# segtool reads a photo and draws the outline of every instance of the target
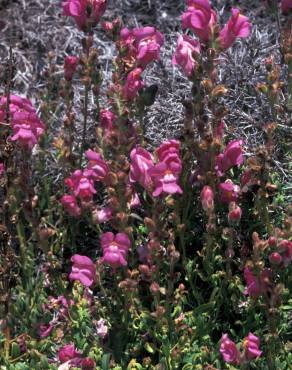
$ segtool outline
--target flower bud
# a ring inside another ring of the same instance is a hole
[[[241,218],[242,212],[241,208],[233,202],[231,202],[229,208],[228,219],[229,223],[235,223],[239,222]]]
[[[274,252],[269,255],[269,260],[271,264],[276,265],[280,265],[282,261],[282,257],[278,252]]]

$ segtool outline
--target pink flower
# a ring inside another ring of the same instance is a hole
[[[106,10],[106,0],[68,0],[62,2],[63,10],[63,15],[73,17],[77,25],[81,30],[86,31],[88,28],[88,26],[95,26],[99,22],[100,18]]]
[[[70,272],[69,279],[72,280],[76,280],[80,281],[80,283],[86,287],[90,287],[95,281],[96,277],[96,269],[95,265],[91,259],[86,256],[76,254],[70,258],[73,264],[71,274]]]
[[[77,199],[72,195],[65,195],[61,198],[61,202],[66,211],[67,212],[68,212],[70,216],[75,217],[79,217],[81,214],[81,210],[77,203]]]
[[[216,13],[212,10],[208,0],[192,0],[187,2],[188,6],[187,10],[182,16],[182,28],[185,29],[190,28],[195,34],[195,35],[205,42],[209,41],[210,37],[211,37],[213,28],[216,23],[217,19]]]
[[[78,352],[75,348],[74,344],[67,344],[60,348],[58,352],[58,358],[61,363],[64,363],[68,361],[76,358],[80,358],[81,356],[80,352]]]
[[[79,62],[79,58],[75,56],[66,56],[64,63],[64,72],[65,78],[67,81],[71,81],[76,70],[77,66]]]
[[[0,163],[0,176],[4,176],[3,175],[5,171],[5,168],[3,163]]]
[[[179,156],[180,146],[180,142],[172,139],[172,140],[165,141],[158,147],[156,151],[159,161],[164,161],[168,154],[175,154],[178,156]]]
[[[130,156],[131,160],[130,175],[130,183],[139,182],[146,190],[150,186],[151,182],[151,178],[149,174],[149,169],[154,166],[153,158],[152,154],[148,152],[148,151],[141,147],[136,147],[131,151]]]
[[[145,68],[146,65],[155,60],[159,60],[160,56],[160,48],[164,41],[163,35],[153,27],[146,27],[133,29],[133,34],[135,41],[137,45],[137,56],[136,56],[138,64]]]
[[[97,334],[100,338],[104,339],[107,336],[108,332],[108,326],[106,325],[106,321],[104,319],[100,319],[99,321],[98,319],[97,326]]]
[[[253,359],[261,356],[262,352],[259,348],[260,344],[260,342],[259,338],[250,332],[246,338],[244,338],[243,345],[243,346],[245,349],[245,354],[244,352],[245,357],[247,360],[251,360]]]
[[[126,82],[124,86],[122,91],[123,95],[126,100],[132,100],[137,97],[139,90],[144,87],[144,83],[141,78],[141,75],[143,71],[142,68],[136,68],[130,72],[127,77]]]
[[[201,198],[202,208],[203,208],[205,212],[214,208],[214,193],[211,187],[206,185],[202,189],[200,197]]]
[[[282,0],[281,3],[281,8],[283,13],[287,13],[292,10],[292,0]]]
[[[191,76],[195,69],[197,65],[196,60],[194,56],[196,54],[200,54],[200,43],[196,40],[193,39],[186,35],[182,35],[184,36],[179,36],[175,53],[172,59],[172,63],[175,65],[180,65],[187,77]]]
[[[230,223],[236,223],[240,221],[242,215],[242,211],[240,207],[234,202],[232,202],[229,204],[229,208],[228,219]]]
[[[109,171],[108,165],[107,164],[100,154],[94,151],[89,149],[90,150],[87,150],[85,154],[88,161],[89,161],[87,167],[88,169],[92,171],[91,173],[91,177],[95,180],[103,181],[107,175]]]
[[[281,261],[283,260],[281,255],[277,252],[274,252],[269,255],[269,260],[272,265],[279,265],[283,262]]]
[[[286,240],[285,239],[281,241],[278,246],[278,250],[282,257],[284,266],[287,267],[290,263],[292,260],[292,241]]]
[[[220,183],[219,186],[220,194],[220,198],[221,202],[225,203],[229,203],[233,201],[236,201],[238,198],[240,190],[239,186],[234,184],[233,183],[231,180],[227,180],[223,183]]]
[[[271,272],[270,270],[266,269],[260,272],[259,276],[255,276],[252,271],[248,266],[244,270],[244,276],[247,285],[244,291],[244,294],[250,296],[255,299],[259,297],[262,293],[266,292],[270,284]]]
[[[229,338],[227,334],[223,334],[220,344],[220,352],[225,362],[230,363],[237,365],[240,363],[240,354],[238,349],[237,348],[235,343]]]
[[[112,209],[109,207],[104,207],[103,209],[97,210],[93,212],[93,221],[98,224],[107,222],[112,219]]]
[[[112,130],[114,121],[115,121],[116,117],[116,115],[110,111],[106,109],[102,109],[100,112],[99,118],[100,122],[100,126],[105,130],[108,131]]]
[[[129,237],[124,233],[119,233],[115,235],[111,232],[107,232],[102,234],[100,238],[101,242],[101,246],[103,250],[102,262],[108,264],[115,269],[116,268],[122,266],[126,266],[127,264],[126,257],[131,244]]]
[[[236,38],[245,38],[249,36],[251,31],[251,25],[247,17],[242,15],[238,8],[232,8],[232,14],[229,20],[220,33],[219,38],[220,43],[223,49],[227,49],[235,42]]]
[[[48,337],[52,331],[54,326],[52,323],[47,324],[49,325],[41,324],[40,324],[38,332],[41,339],[42,337],[42,339]]]
[[[163,193],[172,194],[178,193],[181,194],[183,192],[180,186],[177,184],[182,168],[181,160],[176,153],[170,153],[165,157],[163,161],[157,164],[153,167],[149,169],[149,174],[154,184],[154,190],[152,194],[154,197],[158,196]]]
[[[91,358],[87,357],[83,359],[82,358],[81,365],[81,369],[84,370],[95,370],[96,368],[96,362]]]
[[[221,176],[232,167],[241,165],[243,162],[243,158],[241,146],[243,142],[241,141],[243,140],[234,140],[229,143],[226,147],[223,154],[219,154],[216,159],[215,169],[217,170],[217,176]]]
[[[91,200],[96,191],[94,188],[94,184],[92,178],[91,180],[92,173],[91,171],[88,175],[85,171],[83,172],[80,170],[76,170],[70,177],[65,179],[65,184],[72,190],[75,197],[79,196],[82,201],[87,202]]]

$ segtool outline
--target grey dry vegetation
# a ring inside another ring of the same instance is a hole
[[[240,7],[253,23],[251,38],[239,41],[225,53],[220,62],[220,79],[228,88],[228,94],[224,100],[229,112],[225,120],[228,135],[232,138],[243,138],[248,154],[263,141],[263,125],[272,120],[269,104],[256,90],[257,83],[265,80],[264,60],[272,55],[279,61],[279,31],[276,20],[260,0],[225,1],[221,0],[213,0],[212,3],[222,18],[224,23],[232,6]],[[71,21],[61,16],[61,0],[1,0],[0,5],[0,56],[3,67],[11,44],[15,58],[16,72],[13,83],[13,92],[36,99],[46,84],[42,74],[47,62],[48,51],[53,51],[56,56],[57,69],[56,78],[62,77],[64,56],[77,54],[82,35]],[[109,0],[108,9],[104,17],[110,19],[120,15],[125,24],[130,27],[141,25],[155,25],[165,36],[165,44],[163,48],[161,61],[148,70],[146,81],[149,84],[158,84],[159,90],[156,101],[147,113],[145,119],[146,135],[154,145],[166,138],[180,136],[184,114],[183,101],[190,94],[189,81],[171,63],[171,58],[176,42],[177,35],[181,32],[180,15],[184,7],[184,0]],[[274,159],[275,170],[283,185],[282,192],[287,200],[291,200],[292,179],[291,174],[291,144],[292,140],[291,113],[286,112],[278,126]],[[95,44],[101,51],[101,60],[104,70],[104,89],[110,79],[111,63],[115,50],[112,44],[101,31],[97,30],[95,34]],[[62,111],[51,112],[52,120],[51,124],[57,134],[62,124]],[[82,87],[76,89],[76,107],[81,104],[82,96]],[[59,168],[48,160],[48,167],[53,172]],[[286,80],[287,70],[282,69],[282,79]]]

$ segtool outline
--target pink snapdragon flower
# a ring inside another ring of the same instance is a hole
[[[79,58],[75,56],[66,56],[64,63],[64,74],[65,78],[67,81],[71,81],[76,70],[79,62]]]
[[[290,11],[292,11],[292,0],[282,0],[281,2],[281,6],[282,12],[286,14],[287,13]]]
[[[171,139],[173,140],[168,140],[163,142],[156,150],[156,151],[159,161],[164,161],[170,153],[171,154],[175,154],[178,156],[179,156],[180,146],[180,142],[177,140]]]
[[[151,153],[141,147],[136,147],[131,151],[130,156],[131,160],[130,173],[130,182],[132,183],[137,182],[146,189],[150,186],[152,182],[151,178],[149,174],[149,169],[154,166],[154,159]]]
[[[113,216],[113,212],[111,208],[109,207],[104,207],[103,209],[97,210],[93,212],[93,222],[99,224],[107,222],[111,220]]]
[[[90,287],[95,281],[96,279],[96,267],[94,263],[89,257],[76,254],[71,257],[71,260],[73,264],[71,273],[69,275],[69,280],[76,280],[80,281],[80,283],[86,287]]]
[[[60,348],[58,352],[58,358],[61,363],[64,363],[70,360],[81,357],[81,353],[75,349],[75,348],[74,344],[67,344]]]
[[[126,258],[131,244],[130,240],[127,234],[123,233],[118,233],[115,235],[111,232],[107,232],[102,234],[100,238],[101,242],[101,246],[103,250],[102,262],[108,264],[115,269],[121,266],[126,266],[127,264]]]
[[[266,269],[260,272],[259,276],[254,275],[253,271],[248,267],[245,267],[244,272],[244,276],[247,285],[244,291],[244,294],[250,296],[255,299],[257,298],[263,293],[267,291],[270,284],[271,275],[271,271],[268,269]]]
[[[219,37],[219,41],[222,48],[225,49],[229,48],[233,44],[237,38],[246,38],[250,35],[251,29],[251,25],[247,17],[242,15],[238,8],[232,8],[232,14],[230,18],[227,23],[221,31]]]
[[[81,214],[81,209],[78,205],[76,197],[72,195],[65,195],[61,198],[61,202],[64,208],[69,214],[70,216],[78,218]]]
[[[138,94],[139,91],[143,88],[144,84],[142,80],[141,75],[143,71],[142,68],[135,68],[135,69],[131,71],[128,75],[124,86],[123,87],[122,93],[125,99],[128,100],[132,100],[136,98]]]
[[[241,148],[243,141],[241,140],[234,140],[229,143],[226,147],[224,151],[224,153],[219,154],[216,158],[215,168],[218,176],[223,176],[224,173],[234,166],[239,166],[243,163],[243,159],[242,148]]]
[[[235,343],[229,338],[227,334],[223,334],[223,335],[220,342],[220,352],[225,362],[237,365],[239,365],[240,361],[240,353]]]
[[[214,208],[214,193],[211,187],[207,185],[205,185],[202,190],[201,193],[200,197],[202,205],[202,209],[203,208],[205,212]]]
[[[99,118],[100,122],[100,126],[106,131],[111,131],[113,127],[113,124],[116,118],[116,115],[109,110],[105,109],[102,109],[100,112]]]
[[[224,182],[219,184],[220,195],[220,199],[222,203],[228,203],[233,202],[237,200],[240,192],[240,187],[237,185],[233,184],[233,182],[229,179]]]
[[[95,180],[98,181],[103,181],[106,177],[108,175],[109,169],[107,164],[100,154],[90,149],[85,152],[86,157],[88,161],[87,169],[92,170],[89,172],[85,172]]]
[[[79,29],[86,31],[88,28],[88,26],[96,26],[106,9],[106,0],[68,0],[62,2],[63,12],[63,16],[69,16],[73,17]]]
[[[85,202],[89,202],[92,198],[95,193],[96,195],[96,191],[94,187],[94,183],[92,177],[92,171],[88,173],[86,171],[76,170],[70,177],[65,179],[65,184],[70,188],[73,193],[75,197],[79,196],[81,200]]]
[[[155,198],[163,193],[169,194],[173,194],[177,193],[182,194],[182,189],[177,183],[180,174],[182,170],[182,164],[180,159],[176,153],[168,153],[162,162],[160,162],[153,167],[149,169],[149,174],[153,182],[154,186],[154,190],[152,194]]]
[[[259,348],[260,344],[260,339],[252,333],[250,332],[246,338],[244,338],[243,342],[243,346],[245,350],[244,355],[244,356],[247,360],[251,360],[253,359],[261,356],[262,352]]]
[[[179,65],[183,70],[187,77],[191,76],[197,66],[197,62],[195,58],[195,54],[200,54],[200,43],[197,41],[186,35],[180,35],[177,41],[177,46],[171,62],[175,65]]]
[[[48,337],[51,333],[54,327],[54,323],[50,322],[48,325],[42,324],[40,324],[38,329],[38,333],[41,339]]]
[[[212,34],[213,28],[217,21],[217,16],[214,10],[213,11],[208,0],[191,0],[187,2],[188,7],[186,11],[182,16],[182,28],[185,29],[189,28],[193,31],[196,36],[200,38],[204,42],[208,42]]]

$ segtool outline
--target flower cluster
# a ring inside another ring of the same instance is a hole
[[[162,194],[169,194],[182,193],[182,189],[178,184],[179,176],[182,170],[182,163],[179,156],[180,144],[178,140],[168,140],[170,141],[163,142],[156,151],[158,161],[155,163],[153,155],[143,148],[139,147],[133,149],[130,155],[131,159],[130,180],[132,183],[137,182],[147,190],[152,191],[152,195],[156,197]]]
[[[13,132],[13,136],[11,138],[12,141],[16,141],[22,148],[29,150],[33,148],[43,134],[45,129],[44,123],[41,121],[36,112],[36,109],[32,105],[31,101],[16,95],[11,95],[9,98],[9,109],[10,117],[9,117]],[[0,121],[3,122],[5,121],[6,113],[7,97],[2,97],[0,101]]]
[[[243,353],[241,354],[236,345],[228,336],[227,334],[223,334],[220,343],[220,352],[223,357],[224,361],[231,364],[238,365],[241,363],[245,363],[261,356],[262,352],[259,347],[260,347],[260,339],[252,333],[250,332],[247,337],[244,338],[242,346],[243,348]]]

